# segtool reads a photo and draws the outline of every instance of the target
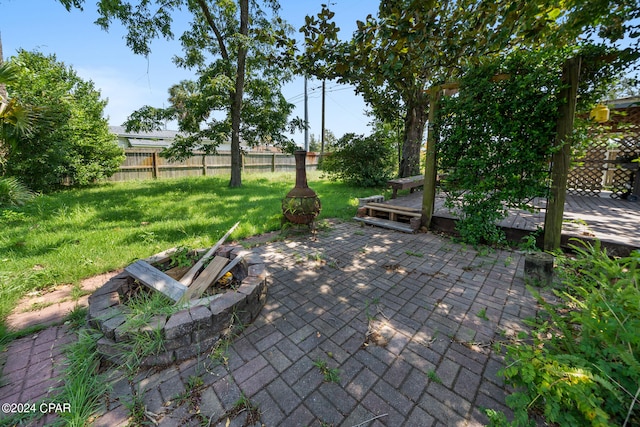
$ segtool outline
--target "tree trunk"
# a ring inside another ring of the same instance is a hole
[[[428,106],[429,98],[420,88],[419,92],[410,98],[407,103],[407,114],[405,118],[405,133],[399,172],[400,177],[407,177],[420,174],[420,153],[425,126],[428,116]]]
[[[229,187],[236,188],[242,185],[241,171],[242,163],[240,145],[240,127],[244,85],[245,75],[245,68],[247,52],[247,47],[242,40],[238,52],[237,67],[235,85],[235,89],[232,97],[231,112],[232,129],[231,142],[231,175]],[[241,36],[248,36],[248,0],[240,0],[240,32]]]

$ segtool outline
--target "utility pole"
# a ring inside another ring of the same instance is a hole
[[[320,158],[320,162],[322,162],[323,154],[324,156],[325,138],[325,79],[323,79],[322,84],[322,100],[321,123],[321,141]]]
[[[304,118],[305,124],[304,143],[304,147],[305,151],[309,151],[309,134],[308,129],[309,125],[308,116],[308,103],[307,82],[307,78],[305,75],[304,82]]]

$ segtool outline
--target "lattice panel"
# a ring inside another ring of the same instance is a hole
[[[614,163],[609,166],[614,168],[611,181],[612,198],[619,198],[626,199],[631,192],[635,175],[638,171],[638,167],[639,163],[630,161],[640,157],[640,107],[632,107],[621,110],[622,114],[615,114],[612,116],[614,136],[612,141],[616,148]]]
[[[586,152],[584,157],[575,160],[575,165],[571,169],[568,176],[567,187],[567,192],[571,194],[590,196],[598,196],[602,189],[605,166],[605,161],[607,153],[607,146],[606,141],[601,141],[599,146],[592,147]]]
[[[590,196],[598,196],[605,186],[611,189],[611,198],[626,198],[630,193],[638,164],[629,161],[640,156],[640,107],[628,107],[612,111],[611,118],[606,125],[611,128],[609,132],[610,138],[601,138],[597,145],[591,147],[583,158],[575,159],[574,164],[569,173],[567,185],[568,193],[572,194]]]

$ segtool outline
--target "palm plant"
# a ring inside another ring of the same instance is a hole
[[[4,206],[19,206],[24,204],[33,198],[36,195],[28,188],[18,180],[12,177],[4,177],[0,176],[0,209]]]
[[[18,75],[18,68],[9,63],[1,63],[0,57],[0,173],[2,170],[2,166],[7,160],[10,154],[15,148],[20,137],[30,135],[33,130],[33,126],[35,118],[34,110],[27,105],[23,105],[16,99],[10,99],[6,89],[6,85],[16,80]]]
[[[19,137],[32,134],[35,117],[32,109],[28,106],[21,104],[18,100],[9,98],[6,85],[16,81],[18,76],[18,68],[11,64],[3,62],[1,39],[0,42],[0,205],[21,205],[33,197],[34,193],[18,180],[11,177],[4,177],[4,167],[11,153],[15,149]]]

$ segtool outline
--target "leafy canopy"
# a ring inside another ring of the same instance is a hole
[[[595,0],[563,0],[511,1],[457,0],[448,2],[415,0],[389,0],[381,2],[377,18],[370,16],[358,23],[358,28],[347,42],[338,38],[338,28],[333,21],[334,13],[325,6],[316,16],[307,17],[305,26],[301,29],[305,37],[305,49],[301,56],[301,62],[311,74],[333,78],[341,82],[354,84],[377,116],[383,120],[394,119],[401,113],[404,117],[403,154],[399,172],[403,176],[418,174],[419,157],[429,100],[424,91],[431,86],[457,79],[464,68],[480,63],[483,58],[506,54],[524,48],[560,49],[575,45],[580,39],[598,35],[611,44],[627,36],[633,41],[627,52],[638,52],[639,20],[640,14],[637,0]]]

